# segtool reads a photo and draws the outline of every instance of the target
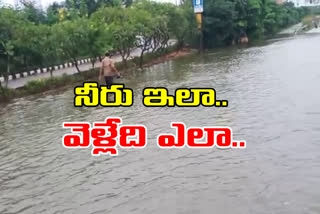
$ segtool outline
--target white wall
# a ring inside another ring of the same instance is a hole
[[[152,0],[157,2],[168,3],[166,2],[176,4],[180,4],[180,0]]]
[[[320,0],[289,0],[287,1],[292,2],[294,3],[296,7],[309,6],[320,6]]]

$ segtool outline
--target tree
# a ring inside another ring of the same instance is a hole
[[[20,2],[22,5],[22,12],[25,16],[28,21],[38,24],[43,23],[46,21],[46,18],[43,11],[39,8],[36,5],[35,1],[31,0],[20,0]]]
[[[211,47],[231,44],[234,38],[235,24],[237,17],[237,13],[235,9],[235,3],[231,1],[227,0],[218,0],[216,1],[212,1],[208,2],[205,6],[204,19],[204,42],[207,47]]]
[[[25,21],[21,13],[18,13],[12,9],[8,8],[0,8],[0,60],[4,62],[5,67],[6,68],[2,69],[6,71],[2,72],[5,78],[6,83],[6,87],[8,83],[8,76],[11,72],[11,69],[12,61],[15,55],[15,50],[17,47],[17,42],[19,27],[24,24]],[[2,70],[1,67],[0,70]]]
[[[175,5],[170,3],[158,3],[153,1],[145,0],[139,0],[134,2],[133,6],[141,10],[147,11],[154,16],[163,17],[163,21],[166,23],[167,29],[170,34],[169,36],[178,40],[178,46],[181,47],[184,45],[185,39],[196,31],[196,25],[194,17],[193,9],[191,3],[192,2],[185,2],[180,8]]]
[[[136,37],[135,27],[130,24],[131,23],[126,22],[121,25],[115,24],[110,25],[111,31],[114,39],[113,44],[113,48],[117,50],[121,56],[124,63],[127,64],[127,61],[130,56],[131,52],[131,49],[135,47]]]
[[[46,12],[47,16],[47,23],[51,25],[56,23],[59,22],[59,11],[64,8],[64,5],[62,4],[60,4],[56,2],[53,3],[48,7]]]
[[[69,59],[73,62],[78,72],[80,71],[78,64],[78,58],[86,55],[88,48],[88,28],[89,24],[88,19],[80,18],[72,21],[65,21],[57,24],[53,26],[53,30],[55,31],[58,47],[63,54]]]
[[[62,50],[56,48],[58,45],[57,41],[58,41],[57,37],[56,32],[54,32],[52,28],[46,25],[41,25],[36,28],[38,29],[33,32],[35,32],[32,40],[30,44],[31,48],[35,48],[38,52],[40,56],[40,58],[38,66],[39,66],[41,70],[46,66],[49,70],[51,77],[53,74],[53,68],[49,65],[54,65],[55,63],[59,63],[59,58],[61,59],[62,52],[58,52]],[[48,68],[51,67],[51,69]]]
[[[9,86],[8,85],[8,76],[10,73],[11,60],[14,55],[14,45],[10,42],[12,41],[3,42],[2,40],[1,44],[2,48],[2,52],[7,58],[7,70],[5,74],[5,87]]]
[[[119,0],[66,0],[65,3],[66,8],[70,10],[71,9],[80,11],[81,14],[81,10],[85,10],[89,16],[95,12],[100,8],[105,7],[120,7],[121,5],[121,1]]]
[[[92,21],[89,23],[88,34],[88,53],[90,57],[93,69],[97,58],[103,55],[108,51],[112,50],[112,39],[113,39],[108,25],[106,24],[99,24]]]
[[[167,47],[170,38],[176,39],[181,48],[185,43],[193,45],[199,36],[191,1],[185,1],[178,7],[170,3],[159,3],[147,0],[87,0],[67,0],[50,5],[45,13],[42,9],[38,7],[34,0],[21,0],[21,6],[14,9],[0,5],[0,74],[5,76],[6,81],[8,81],[8,75],[37,68],[43,68],[70,60],[74,63],[78,72],[80,72],[77,60],[82,57],[90,57],[94,68],[97,57],[111,50],[118,51],[125,63],[130,57],[132,50],[137,48],[141,50],[139,66],[142,66],[145,54],[149,52],[160,52]],[[235,43],[240,38],[247,35],[251,38],[258,38],[275,34],[280,29],[299,22],[312,9],[302,8],[295,8],[293,4],[289,2],[279,5],[272,0],[215,0],[205,2],[204,23],[204,40],[207,48]]]
[[[129,7],[133,4],[133,0],[122,0],[122,2],[125,7]]]
[[[139,48],[141,52],[140,55],[140,59],[139,66],[142,67],[144,53],[149,50],[152,49],[153,45],[153,39],[155,31],[154,32],[154,27],[157,27],[157,24],[154,22],[155,20],[150,13],[142,10],[138,12],[140,13],[136,13],[135,22],[137,37],[135,46]]]
[[[130,8],[125,9],[121,8],[102,8],[93,15],[92,19],[93,21],[107,24],[110,28],[110,32],[113,38],[114,38],[113,42],[112,47],[119,52],[125,64],[126,64],[129,57],[131,53],[131,49],[135,47],[137,33],[137,29],[135,25],[135,20],[134,16],[136,12],[136,9]]]
[[[87,4],[85,0],[81,0],[80,3],[80,16],[83,17],[87,17],[88,15],[88,11]]]

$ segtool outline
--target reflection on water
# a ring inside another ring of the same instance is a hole
[[[0,213],[191,213],[252,213],[288,213],[320,213],[320,100],[317,92],[320,88],[319,56],[320,36],[304,36],[275,42],[263,46],[244,48],[233,48],[215,51],[201,56],[191,56],[154,66],[144,71],[136,71],[121,81],[135,90],[135,105],[130,108],[73,108],[73,90],[69,89],[62,93],[19,99],[0,109]],[[62,130],[62,121],[100,121],[109,116],[117,116],[122,118],[125,124],[145,124],[148,128],[148,147],[143,150],[119,150],[119,157],[90,157],[90,150],[66,150],[61,143],[61,139],[66,130]],[[162,132],[173,132],[169,127],[171,121],[185,122],[187,126],[232,126],[236,139],[245,139],[247,143],[247,150],[193,150],[189,149],[175,150],[162,150],[156,147],[156,136]],[[216,89],[218,99],[229,99],[229,108],[147,108],[142,105],[142,90],[146,87],[167,87],[172,93],[176,88],[189,87],[212,87]]]

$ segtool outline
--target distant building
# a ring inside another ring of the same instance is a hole
[[[281,4],[285,2],[290,2],[294,3],[295,7],[299,7],[308,6],[308,7],[313,6],[320,6],[320,0],[276,0],[277,3]]]
[[[276,3],[278,4],[282,4],[288,1],[286,0],[276,0]]]
[[[172,4],[180,5],[181,4],[181,0],[154,0],[154,1],[162,3],[174,3]]]

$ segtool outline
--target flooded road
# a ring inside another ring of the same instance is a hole
[[[0,108],[0,213],[155,213],[181,213],[268,214],[272,213],[287,214],[320,214],[320,94],[320,60],[319,55],[320,35],[308,35],[272,42],[263,46],[244,48],[232,48],[210,52],[202,56],[190,56],[154,66],[143,71],[137,71],[119,80],[135,90],[135,105],[130,108],[73,108],[73,89],[51,95],[30,97],[17,100]],[[119,157],[91,157],[89,149],[79,150],[66,150],[61,143],[61,137],[68,131],[62,129],[62,123],[69,121],[101,121],[110,116],[122,117],[124,124],[143,124],[148,127],[148,147],[142,150],[119,150]],[[193,150],[188,148],[180,150],[161,150],[156,145],[156,135],[165,132],[174,132],[169,128],[172,121],[184,122],[188,126],[231,126],[236,140],[247,140],[247,148],[243,150],[221,150],[215,149]],[[216,89],[218,99],[228,99],[229,108],[147,108],[142,105],[142,90],[146,87],[167,87],[172,93],[176,88],[197,87],[211,87]]]

